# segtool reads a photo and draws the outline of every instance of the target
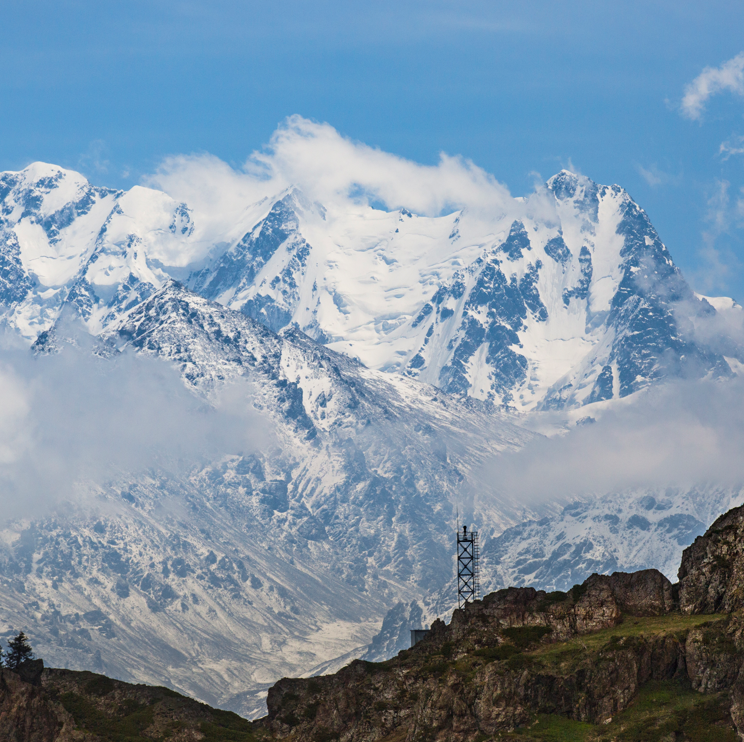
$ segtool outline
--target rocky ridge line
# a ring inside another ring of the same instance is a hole
[[[167,688],[124,683],[95,673],[45,668],[41,660],[32,660],[21,665],[17,672],[0,668],[0,742],[129,742],[135,740],[167,740],[174,742],[255,742],[254,724],[230,712],[214,709]]]
[[[592,576],[566,593],[522,588],[503,589],[454,612],[449,625],[436,620],[427,639],[383,664],[355,661],[334,675],[310,679],[282,679],[268,691],[269,714],[261,723],[277,737],[299,742],[337,739],[343,742],[372,742],[383,739],[449,742],[493,738],[508,739],[515,728],[521,740],[554,738],[540,736],[547,719],[562,719],[567,724],[580,724],[586,739],[638,739],[631,736],[606,737],[620,724],[640,712],[633,702],[649,683],[673,691],[692,704],[685,723],[699,726],[702,718],[719,740],[744,738],[744,506],[724,514],[684,552],[677,585],[655,570]],[[681,728],[664,737],[661,732],[674,723],[653,716],[645,739],[700,739]]]

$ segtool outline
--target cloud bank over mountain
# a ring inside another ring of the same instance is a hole
[[[406,208],[422,215],[435,216],[464,208],[490,213],[492,218],[516,203],[507,188],[484,170],[465,158],[441,154],[438,164],[429,167],[344,137],[328,123],[319,123],[296,115],[290,117],[277,129],[264,149],[253,153],[239,171],[211,155],[181,155],[167,158],[155,173],[145,179],[146,184],[163,190],[173,197],[191,204],[200,216],[220,211],[220,220],[231,214],[237,215],[246,203],[274,195],[289,187],[297,187],[311,199],[326,204],[370,201],[384,204],[389,209]]]
[[[686,488],[709,485],[733,486],[744,482],[744,462],[739,454],[744,447],[744,421],[741,416],[741,401],[744,396],[744,380],[737,378],[724,381],[680,381],[642,393],[632,400],[597,414],[597,418],[583,418],[565,434],[536,439],[517,452],[500,455],[485,468],[483,481],[491,482],[495,490],[509,493],[532,507],[640,487],[668,487]]]
[[[271,425],[253,407],[250,387],[245,383],[230,383],[209,401],[196,397],[185,388],[176,370],[154,359],[131,352],[113,352],[105,358],[95,354],[95,343],[83,328],[71,323],[63,326],[69,332],[59,352],[32,354],[8,341],[0,350],[0,486],[4,492],[0,520],[42,517],[59,507],[96,508],[96,495],[111,482],[121,476],[137,476],[154,469],[171,476],[182,475],[196,466],[228,454],[245,455],[272,443]]]

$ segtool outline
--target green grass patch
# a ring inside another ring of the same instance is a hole
[[[204,742],[255,742],[262,734],[251,722],[230,711],[214,709],[165,687],[135,686],[117,683],[106,677],[88,673],[82,674],[79,692],[56,693],[53,689],[52,694],[72,716],[77,730],[101,742],[150,742],[170,739],[186,730],[189,740],[195,735]],[[111,694],[118,689],[127,694],[123,699]]]
[[[230,711],[214,709],[211,712],[211,721],[201,723],[200,729],[204,737],[204,742],[254,742],[255,738],[251,722]]]
[[[529,655],[537,662],[546,667],[554,670],[569,669],[590,656],[605,650],[615,651],[622,650],[624,642],[641,637],[654,635],[675,634],[683,635],[689,629],[725,620],[727,616],[719,614],[699,615],[668,614],[664,616],[639,618],[627,616],[623,622],[611,628],[573,638],[567,641],[538,646],[529,651]]]
[[[489,647],[476,650],[472,653],[475,656],[483,658],[488,662],[505,660],[509,658],[520,651],[517,647],[512,644],[504,644],[493,647]]]
[[[569,719],[555,715],[540,714],[533,724],[528,727],[515,730],[513,734],[507,735],[502,738],[519,740],[523,742],[530,740],[540,740],[540,742],[584,742],[589,739],[589,735],[595,729],[594,725]]]
[[[641,739],[654,742],[681,737],[692,742],[735,742],[738,738],[733,728],[729,711],[730,701],[727,693],[706,695],[694,691],[688,684],[676,681],[660,681],[646,684],[640,691],[637,697],[626,710],[617,715],[595,739],[600,740],[616,740],[620,742],[634,742]]]
[[[77,728],[81,731],[85,731],[101,737],[109,742],[132,742],[146,739],[142,733],[153,723],[153,707],[137,705],[136,709],[132,707],[120,709],[120,713],[109,716],[98,709],[86,699],[74,693],[65,693],[60,696],[60,701],[65,709],[73,716]]]
[[[626,645],[624,642],[624,637],[617,635],[612,635],[606,645],[601,647],[601,651],[611,652],[614,651],[618,651],[624,648]]]

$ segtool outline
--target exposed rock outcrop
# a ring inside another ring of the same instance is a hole
[[[593,575],[589,580],[606,581],[621,612],[635,616],[646,616],[663,615],[677,609],[674,586],[670,582],[662,573],[654,569],[648,569],[632,573],[614,573],[608,576]]]
[[[274,735],[304,742],[336,738],[344,742],[372,742],[390,737],[411,742],[426,740],[452,742],[504,735],[519,727],[521,735],[544,714],[598,726],[586,739],[612,739],[621,725],[625,740],[633,723],[658,727],[660,739],[695,739],[692,729],[704,728],[718,740],[744,738],[744,591],[744,507],[724,515],[684,553],[679,585],[672,585],[658,570],[592,576],[566,593],[520,588],[503,589],[454,612],[451,623],[435,622],[427,639],[385,663],[354,662],[333,676],[304,680],[283,679],[268,692],[269,716],[262,722]],[[653,704],[633,704],[635,698],[654,683],[660,684],[688,710],[660,721]],[[518,739],[549,739],[538,734]]]
[[[29,682],[23,679],[25,668],[21,667],[21,672],[14,672],[6,669],[0,670],[0,742],[68,742],[74,739],[75,722],[72,716],[35,682]]]
[[[736,611],[744,608],[744,505],[729,511],[717,519],[704,535],[699,537],[684,551],[679,571],[679,598],[680,608],[683,613],[707,613]]]
[[[615,573],[611,575],[593,575],[584,582],[567,593],[560,592],[548,593],[530,588],[508,588],[488,595],[482,600],[468,605],[466,610],[456,609],[448,628],[440,620],[432,626],[432,635],[454,641],[480,637],[482,644],[485,626],[491,634],[503,628],[524,626],[545,627],[553,641],[566,640],[574,636],[616,626],[623,614],[646,616],[662,615],[674,610],[673,587],[667,578],[656,570],[645,570],[637,573]]]

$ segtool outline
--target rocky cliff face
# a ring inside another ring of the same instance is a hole
[[[298,740],[336,739],[370,741],[391,737],[402,740],[474,740],[486,735],[498,738],[548,739],[556,725],[573,732],[565,739],[729,739],[744,738],[744,615],[741,598],[742,587],[744,508],[736,508],[721,518],[683,554],[679,583],[674,585],[656,570],[591,577],[567,592],[548,593],[530,588],[508,588],[455,611],[449,626],[436,620],[427,639],[383,664],[355,661],[335,675],[307,680],[282,680],[269,690],[267,726],[277,737]]]
[[[744,506],[731,510],[717,519],[703,537],[698,537],[684,552],[679,571],[679,586],[680,610],[685,613],[733,612],[744,608]]]

